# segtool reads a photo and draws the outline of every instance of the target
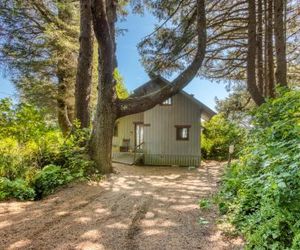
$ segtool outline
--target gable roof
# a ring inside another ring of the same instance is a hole
[[[132,95],[135,96],[141,95],[145,95],[158,90],[163,87],[172,83],[170,82],[166,79],[160,76],[157,76],[157,77],[145,83],[134,90]],[[194,95],[189,94],[183,90],[182,89],[179,93],[183,94],[184,96],[194,103],[210,117],[216,115],[216,112],[211,109],[193,96]]]

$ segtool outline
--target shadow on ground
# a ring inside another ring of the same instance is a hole
[[[158,250],[163,249],[177,250],[192,249],[231,249],[240,249],[242,244],[240,239],[231,239],[224,237],[215,225],[217,217],[214,209],[204,214],[199,210],[197,203],[199,198],[210,197],[216,190],[222,167],[220,163],[210,162],[203,167],[193,170],[176,167],[148,167],[126,166],[119,164],[115,164],[116,173],[102,183],[88,183],[74,184],[41,201],[35,202],[8,202],[0,203],[0,249],[130,249]],[[210,222],[206,225],[200,225],[198,221],[200,216]]]

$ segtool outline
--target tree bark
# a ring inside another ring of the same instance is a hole
[[[77,70],[75,92],[75,104],[76,118],[80,123],[81,128],[88,128],[90,124],[90,109],[89,107],[91,91],[92,79],[93,45],[92,26],[91,0],[80,0],[80,39],[79,37],[80,45]]]
[[[258,88],[256,84],[256,59],[255,54],[256,56],[256,9],[255,0],[248,0],[248,10],[249,14],[248,19],[248,42],[247,63],[247,87],[250,94],[252,98],[257,105],[260,105],[264,103],[264,99],[262,95],[260,93]]]
[[[273,27],[274,29],[273,20],[273,0],[268,0],[267,19],[267,38],[266,36],[267,42],[267,54],[268,78],[268,82],[266,94],[270,97],[274,97],[275,92],[274,75],[274,62],[273,43]]]
[[[264,8],[264,79],[263,92],[263,96],[266,97],[268,96],[268,88],[269,82],[268,75],[268,43],[267,39],[268,35],[268,0],[263,0]]]
[[[111,155],[113,132],[114,125],[117,118],[116,111],[116,107],[115,103],[117,98],[116,89],[115,87],[116,83],[113,76],[113,73],[116,67],[115,44],[116,1],[112,0],[93,0],[92,5],[92,12],[95,36],[99,45],[98,54],[99,65],[98,68],[99,77],[98,82],[98,98],[95,118],[94,120],[93,129],[90,141],[90,153],[91,157],[95,162],[98,170],[104,173],[112,173]]]
[[[258,0],[257,3],[257,67],[257,83],[258,89],[261,95],[263,95],[264,77],[264,73],[263,54],[263,18],[262,20],[263,13],[262,4],[262,0]]]
[[[92,135],[90,141],[90,152],[91,158],[95,161],[98,171],[105,173],[112,173],[111,155],[112,147],[113,129],[117,118],[116,113],[116,107],[114,103],[114,98],[111,97],[116,95],[113,85],[113,81],[108,73],[110,70],[110,66],[104,66],[104,63],[101,63],[101,77],[99,78],[99,82],[98,99],[96,113],[93,125]],[[99,52],[99,57],[103,55],[103,51]],[[101,84],[109,82],[110,80],[111,84]],[[106,47],[102,46],[102,49],[98,50],[102,50]],[[100,59],[100,57],[99,60],[104,61]],[[100,72],[100,66],[99,69]]]
[[[108,173],[112,172],[111,158],[111,154],[113,133],[113,129],[116,119],[125,115],[141,112],[150,108],[163,101],[164,98],[175,94],[190,82],[197,73],[201,65],[204,58],[206,45],[206,29],[205,4],[205,0],[197,0],[198,26],[197,24],[198,40],[198,50],[192,63],[174,80],[173,85],[170,85],[148,96],[130,98],[123,100],[118,100],[116,92],[116,83],[113,77],[113,73],[116,67],[117,63],[115,52],[116,51],[115,36],[116,8],[117,1],[113,0],[92,0],[92,7],[93,25],[96,38],[99,45],[99,67],[98,98],[96,114],[92,133],[90,141],[90,153],[91,157],[95,162],[98,169],[103,173]]]
[[[286,52],[286,48],[284,20],[284,9],[285,1],[283,0],[274,0],[274,17],[275,33],[274,31],[275,36],[275,40],[276,60],[276,64],[277,64],[275,76],[276,76],[276,83],[282,86],[287,86],[287,67]]]

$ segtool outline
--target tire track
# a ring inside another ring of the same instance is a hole
[[[127,233],[125,246],[127,247],[124,249],[133,250],[138,249],[138,245],[136,241],[135,240],[136,235],[138,235],[140,231],[140,225],[139,225],[142,219],[144,219],[146,214],[148,211],[151,204],[153,200],[153,196],[149,196],[146,200],[142,200],[141,204],[138,204],[138,205],[135,212],[134,213],[130,224]]]

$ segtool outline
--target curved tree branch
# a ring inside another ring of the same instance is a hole
[[[160,103],[166,99],[176,94],[188,84],[197,74],[201,66],[205,56],[207,34],[206,33],[206,27],[205,4],[205,0],[197,0],[197,31],[198,37],[197,52],[192,63],[173,81],[160,89],[149,94],[141,96],[133,96],[128,98],[124,100],[117,100],[117,118],[136,113],[142,112],[151,108]],[[152,80],[158,83],[164,81],[162,77],[157,77]]]

